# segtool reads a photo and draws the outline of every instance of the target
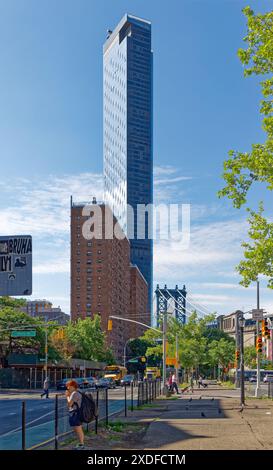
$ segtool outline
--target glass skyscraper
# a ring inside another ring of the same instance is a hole
[[[145,239],[137,239],[136,222],[137,204],[151,204],[153,200],[153,151],[152,144],[153,120],[152,97],[153,55],[151,48],[151,22],[126,14],[114,30],[108,32],[108,37],[104,45],[103,58],[104,77],[103,82],[104,124],[104,199],[110,206],[130,240],[131,246],[131,262],[137,265],[148,283],[150,302],[152,295],[153,242],[148,237],[147,216],[142,222],[145,226]],[[132,224],[127,204],[132,207],[136,218]]]

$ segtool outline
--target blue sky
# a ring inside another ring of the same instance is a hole
[[[241,255],[240,243],[246,232],[245,213],[232,209],[230,202],[217,199],[217,190],[221,188],[222,164],[230,148],[247,151],[252,143],[264,141],[258,109],[261,96],[257,78],[244,79],[242,66],[237,57],[237,49],[242,46],[246,29],[245,18],[240,11],[248,3],[257,11],[264,12],[272,9],[272,1],[208,0],[170,0],[166,2],[134,0],[46,0],[0,0],[0,148],[1,170],[0,193],[0,232],[4,234],[32,233],[34,237],[34,285],[33,298],[48,298],[69,313],[69,194],[73,194],[76,199],[90,200],[94,193],[100,197],[102,190],[102,48],[108,28],[112,29],[126,12],[151,20],[154,57],[154,152],[156,201],[190,203],[192,208],[192,236],[190,249],[186,252],[180,251],[179,245],[169,242],[158,243],[155,248],[154,282],[169,285],[186,284],[193,299],[211,310],[226,313],[242,307],[249,308],[255,305],[254,285],[248,290],[239,287],[234,268]],[[262,297],[263,307],[273,308],[272,294],[262,283]],[[251,201],[255,208],[257,197],[253,190]]]

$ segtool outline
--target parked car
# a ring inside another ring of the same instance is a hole
[[[97,388],[116,388],[116,385],[113,379],[109,378],[103,378],[99,379],[96,385]]]
[[[273,375],[271,374],[266,374],[264,378],[263,377],[263,381],[264,383],[273,382]]]
[[[126,375],[121,379],[120,384],[121,382],[121,386],[130,386],[132,382],[133,384],[134,382],[134,376],[132,375]]]
[[[96,388],[96,380],[92,377],[82,378],[75,378],[71,377],[73,378],[67,378],[60,381],[56,383],[57,390],[66,390],[66,384],[69,380],[73,380],[77,382],[78,386],[80,389],[89,388]]]
[[[78,379],[74,379],[78,384],[79,388],[83,389],[84,388],[90,388],[91,385],[93,385],[93,378],[76,378]],[[95,387],[95,384],[94,385]]]
[[[59,381],[58,381],[56,385],[57,390],[66,390],[66,383],[67,383],[69,379],[63,379]]]
[[[96,387],[98,381],[93,377],[87,377],[86,380],[88,383],[88,387],[91,388],[96,388]]]

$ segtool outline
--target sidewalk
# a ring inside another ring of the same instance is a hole
[[[260,450],[273,449],[273,401],[249,399],[246,403],[245,411],[240,412],[239,400],[237,397],[238,391],[226,391],[222,389],[195,391],[193,396],[187,395],[175,400],[157,400],[152,407],[128,413],[127,419],[121,416],[117,419],[127,422],[142,423],[149,423],[148,429],[141,442],[135,443],[128,448],[132,449],[189,450],[236,450]]]

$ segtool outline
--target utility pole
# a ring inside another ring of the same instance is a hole
[[[179,383],[178,370],[178,335],[176,332],[176,375],[177,383]]]
[[[257,397],[257,399],[260,395],[260,355],[258,351],[257,353],[257,360],[256,358],[257,366],[257,379],[255,393],[255,397]],[[260,295],[259,284],[259,280],[257,280],[257,310],[261,309],[260,308]],[[257,318],[256,325],[257,329],[256,330],[256,338],[260,337],[259,336],[260,330],[259,320]]]
[[[46,324],[45,333],[45,380],[47,377],[48,361],[48,327]]]
[[[127,345],[131,340],[132,342],[133,338],[128,339],[125,343],[124,350],[124,354],[123,359],[124,367],[126,367],[126,351]]]
[[[241,399],[241,406],[245,406],[245,396],[244,383],[245,379],[244,374],[244,332],[245,320],[242,313],[240,317],[239,316],[240,336],[240,361],[241,381],[241,395],[240,393]]]
[[[167,393],[166,392],[166,340],[167,322],[167,311],[163,312],[163,369],[162,367],[163,371],[163,394]]]
[[[237,311],[236,310],[235,317],[235,329],[236,347],[236,354],[239,349],[240,341],[240,336],[239,338],[240,333],[239,326],[239,316]],[[240,384],[239,377],[239,364],[237,359],[236,362],[236,378],[235,376],[236,381],[235,384],[236,388],[238,388]]]

